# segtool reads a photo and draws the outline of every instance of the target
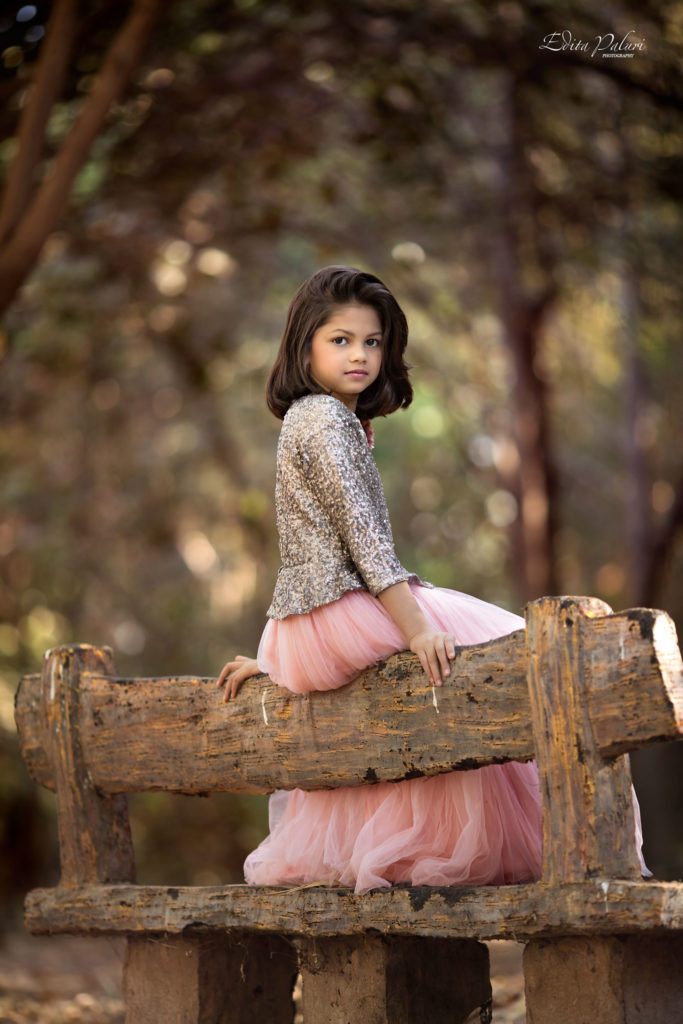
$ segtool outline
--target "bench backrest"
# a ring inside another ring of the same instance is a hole
[[[604,603],[588,598],[544,598],[526,607],[527,628],[488,643],[459,649],[451,679],[440,689],[430,688],[415,656],[403,652],[364,672],[342,692],[295,696],[260,676],[249,682],[236,700],[224,705],[214,680],[181,677],[154,679],[117,679],[111,651],[87,646],[63,647],[47,653],[41,676],[24,677],[18,694],[16,714],[24,758],[35,780],[57,791],[63,885],[132,880],[133,864],[124,793],[159,789],[186,793],[267,792],[279,788],[320,789],[418,777],[506,761],[538,759],[543,807],[544,882],[575,882],[589,877],[638,878],[640,873],[633,842],[633,814],[626,751],[683,734],[683,666],[673,623],[665,613],[638,608],[614,615]]]

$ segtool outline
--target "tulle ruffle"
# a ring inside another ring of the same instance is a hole
[[[316,882],[354,886],[357,892],[401,882],[417,885],[498,884],[531,881],[541,876],[541,809],[536,764],[511,762],[475,770],[447,773],[435,777],[317,792],[277,792],[270,800],[270,834],[245,861],[245,881],[254,884],[297,884]],[[342,687],[364,668],[405,647],[403,636],[378,599],[359,589],[308,613],[267,622],[258,651],[259,668],[278,684],[300,694]],[[411,589],[428,620],[437,629],[452,632],[460,645],[477,644],[524,627],[523,619],[496,606],[456,591],[411,584]],[[641,855],[642,836],[639,809],[635,795],[636,845],[644,876],[649,874]]]
[[[366,667],[405,647],[404,637],[379,600],[362,589],[348,592],[336,601],[319,607],[304,615],[294,615],[282,620],[269,619],[262,636],[257,656],[260,670],[268,674],[273,681],[296,693],[335,689],[347,683]],[[524,620],[518,616],[466,594],[446,589],[410,584],[411,590],[433,628],[454,633],[458,645],[468,645],[483,642],[524,627]]]

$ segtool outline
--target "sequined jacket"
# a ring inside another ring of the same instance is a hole
[[[349,590],[366,589],[374,596],[396,582],[418,579],[403,568],[395,554],[392,534],[381,480],[362,425],[356,415],[337,399],[328,395],[308,395],[294,402],[284,418],[278,445],[275,498],[280,550],[282,562],[268,616],[277,619],[306,612],[337,599]]]

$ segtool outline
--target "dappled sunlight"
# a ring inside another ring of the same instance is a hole
[[[150,278],[160,293],[169,297],[174,297],[183,293],[187,287],[188,275],[182,267],[175,264],[159,261],[150,268]]]
[[[411,413],[412,426],[416,434],[425,439],[432,439],[440,437],[444,432],[446,425],[445,417],[440,407],[434,404],[420,403],[415,403]]]
[[[197,575],[205,575],[211,573],[218,563],[218,554],[206,535],[198,529],[180,537],[178,544],[179,549],[188,568]]]
[[[211,277],[222,277],[227,278],[232,276],[236,272],[238,265],[234,258],[228,253],[220,249],[208,247],[199,251],[196,258],[197,269],[204,274]]]
[[[487,517],[494,526],[503,528],[512,524],[518,516],[518,505],[517,500],[511,492],[502,489],[498,489],[490,494],[487,498],[485,504]]]
[[[211,613],[214,622],[225,622],[225,615],[239,615],[245,606],[253,597],[256,588],[257,572],[257,566],[254,560],[243,558],[234,560],[231,566],[218,574],[211,584]]]

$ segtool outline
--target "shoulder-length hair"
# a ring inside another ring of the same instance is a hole
[[[378,313],[382,331],[382,361],[379,376],[358,398],[356,413],[360,419],[371,419],[409,405],[414,395],[408,375],[409,367],[403,358],[408,336],[407,321],[399,305],[387,287],[372,274],[345,266],[330,266],[317,271],[300,286],[291,302],[280,347],[266,386],[266,402],[275,416],[282,419],[293,402],[304,395],[327,392],[311,377],[309,365],[311,345],[314,333],[327,322],[337,307],[349,304],[369,305]]]

